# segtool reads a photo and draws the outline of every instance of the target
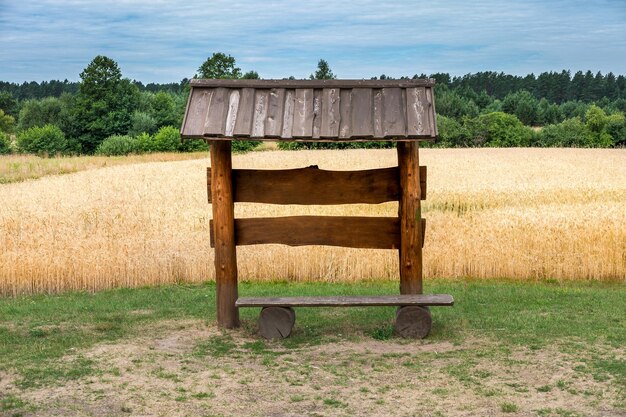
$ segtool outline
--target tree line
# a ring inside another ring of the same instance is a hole
[[[106,56],[96,56],[81,73],[79,82],[59,81],[14,83],[0,82],[0,154],[15,151],[52,155],[57,154],[117,154],[164,151],[189,151],[206,149],[204,142],[179,143],[178,134],[189,91],[189,79],[185,78],[178,83],[146,84],[124,78],[118,64]],[[491,146],[552,146],[613,147],[626,145],[626,78],[621,75],[577,71],[572,77],[570,71],[546,72],[537,75],[518,76],[494,72],[482,72],[456,77],[446,73],[422,74],[401,78],[434,78],[437,82],[435,93],[440,141],[432,146],[458,147]],[[202,63],[193,77],[208,78],[238,78],[259,79],[257,71],[243,72],[237,65],[234,57],[221,53],[215,53]],[[280,144],[287,149],[306,147],[382,147],[390,144],[382,142],[353,144]],[[322,79],[336,78],[328,63],[323,58],[309,78]],[[255,146],[250,142],[236,142],[235,148],[245,150]],[[390,79],[384,74],[373,79]]]

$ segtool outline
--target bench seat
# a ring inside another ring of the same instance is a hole
[[[419,294],[417,295],[393,295],[371,296],[322,296],[294,297],[246,297],[238,298],[235,304],[238,307],[342,307],[365,306],[451,306],[455,303],[452,296],[448,294]]]

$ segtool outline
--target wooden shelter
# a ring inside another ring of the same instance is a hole
[[[308,306],[397,305],[396,331],[405,337],[426,337],[431,325],[429,305],[453,305],[450,295],[422,295],[422,254],[425,220],[421,218],[420,201],[426,198],[426,167],[419,167],[419,140],[436,140],[437,134],[433,90],[434,80],[219,80],[197,79],[191,81],[191,91],[181,131],[182,138],[203,138],[210,143],[211,167],[208,174],[209,200],[212,204],[211,245],[215,250],[218,325],[227,328],[239,327],[238,307],[262,307],[259,323],[262,335],[270,338],[288,336],[296,318],[292,306]],[[328,245],[361,248],[396,249],[399,253],[400,295],[369,297],[334,297],[238,298],[236,246],[269,243],[292,245]],[[313,167],[285,170],[268,170],[232,169],[230,142],[234,140],[307,141],[362,141],[383,140],[397,142],[398,167],[357,171],[327,171]],[[398,217],[297,216],[277,218],[234,219],[234,202],[323,205],[327,204],[380,203],[388,201],[399,201]]]

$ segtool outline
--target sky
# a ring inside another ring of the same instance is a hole
[[[516,0],[382,1],[359,0],[345,1],[298,0],[256,1],[220,0],[216,1],[116,0],[101,1],[81,0],[0,0],[0,80],[16,82],[58,79],[79,80],[79,74],[96,55],[105,55],[117,61],[124,76],[144,82],[176,82],[193,76],[202,62],[215,51],[233,55],[242,71],[256,70],[262,78],[307,77],[314,71],[320,58],[327,60],[338,78],[368,78],[383,74],[394,77],[443,72],[459,75],[481,71],[496,71],[519,75],[566,69],[621,74],[626,74],[626,0]]]

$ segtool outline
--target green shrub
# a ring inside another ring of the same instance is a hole
[[[21,152],[42,155],[47,155],[66,154],[69,150],[69,146],[68,142],[60,128],[55,125],[47,124],[42,127],[32,127],[20,133],[17,138],[17,144],[18,148]]]
[[[542,129],[539,135],[539,141],[538,145],[548,147],[588,147],[593,145],[594,135],[581,120],[578,116],[566,120],[560,123],[546,126]]]
[[[150,151],[157,152],[176,152],[178,149],[181,141],[179,129],[172,126],[165,126],[160,128],[157,133],[153,137],[154,146]]]
[[[347,142],[295,142],[279,141],[278,148],[282,150],[318,149],[375,149],[390,148],[394,146],[394,142],[384,141]]]
[[[620,112],[609,115],[607,123],[606,128],[607,133],[611,136],[614,142],[615,146],[626,146],[626,119],[623,113]]]
[[[437,115],[437,127],[439,135],[438,141],[435,146],[440,147],[464,147],[469,146],[471,142],[469,133],[466,128],[457,121],[451,118],[439,115]]]
[[[466,120],[465,126],[469,131],[471,139],[469,146],[509,147],[525,147],[531,144],[533,136],[533,131],[522,123],[516,116],[502,112],[496,112],[492,113],[484,114],[475,119]]]
[[[114,156],[127,155],[135,153],[140,153],[141,151],[137,138],[126,135],[113,135],[106,138],[96,149],[96,154],[108,156]]]
[[[154,137],[146,132],[144,132],[135,137],[138,143],[138,151],[142,153],[150,153],[156,151],[156,145],[154,141]]]
[[[12,149],[9,137],[6,133],[0,131],[0,155],[4,154],[8,154],[12,152]]]
[[[235,152],[247,152],[252,150],[255,148],[259,145],[259,141],[244,141],[234,140],[232,143],[232,150]]]
[[[193,152],[208,151],[209,147],[206,141],[199,139],[188,139],[181,142],[178,149],[182,152]]]

